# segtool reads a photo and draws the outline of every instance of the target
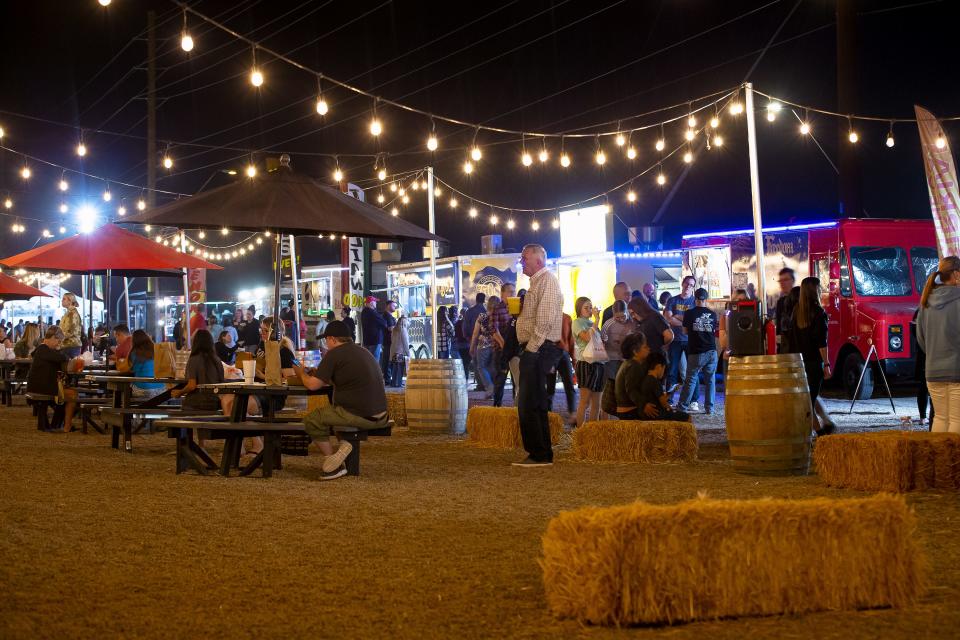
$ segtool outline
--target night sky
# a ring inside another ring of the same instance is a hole
[[[384,152],[390,173],[433,165],[440,178],[476,198],[516,208],[553,208],[606,191],[657,162],[656,129],[634,135],[639,158],[629,162],[608,137],[602,142],[610,160],[601,168],[593,162],[595,139],[565,140],[573,165],[567,170],[558,166],[559,141],[548,141],[551,158],[547,166],[522,167],[518,137],[481,132],[477,138],[485,156],[469,178],[460,170],[475,130],[435,121],[441,149],[433,155],[424,148],[431,119],[382,105],[377,110],[386,130],[378,143],[367,131],[373,102],[325,83],[330,114],[316,115],[317,78],[258,53],[267,80],[258,92],[248,82],[251,48],[191,16],[188,25],[197,45],[190,55],[178,47],[183,15],[173,2],[116,0],[105,10],[94,0],[63,2],[5,2],[0,124],[5,146],[45,160],[134,185],[146,185],[146,11],[158,12],[158,152],[168,148],[176,163],[172,171],[160,170],[159,188],[184,194],[227,183],[226,168],[242,169],[251,154],[262,165],[266,157],[290,153],[294,170],[331,180],[336,161],[316,154],[336,154],[348,179],[374,185],[373,159],[350,156]],[[739,86],[796,1],[746,2],[699,0],[534,0],[466,3],[436,2],[200,0],[190,6],[326,75],[423,110],[469,122],[526,131],[559,133],[623,119],[625,128],[660,121],[659,115],[627,120],[631,116],[678,103],[670,117],[683,113],[689,100]],[[955,2],[892,1],[858,2],[856,92],[859,114],[911,118],[915,102],[941,117],[960,115],[955,48],[947,33],[960,15]],[[751,225],[745,122],[722,113],[723,148],[701,149],[675,192],[685,166],[677,155],[662,164],[669,184],[658,188],[652,171],[634,182],[639,202],[629,206],[623,190],[610,194],[619,242],[626,244],[625,226],[650,224],[670,193],[674,193],[660,220],[672,245],[686,232]],[[839,128],[846,132],[847,122],[811,113],[815,142],[798,134],[798,121],[785,109],[773,125],[758,115],[761,190],[765,224],[821,220],[838,216],[837,174],[823,154],[836,161]],[[800,103],[832,110],[837,107],[835,1],[803,0],[749,77],[758,90]],[[864,216],[926,218],[930,212],[915,124],[895,126],[896,147],[884,147],[887,123],[859,124]],[[34,175],[28,183],[18,177],[23,158],[6,150],[0,154],[0,188],[15,201],[0,232],[0,251],[6,256],[34,245],[43,229],[60,226],[59,170],[30,162]],[[479,253],[479,236],[491,231],[486,206],[476,221],[466,218],[467,200],[451,211],[445,193],[438,211],[438,233],[451,241],[451,253]],[[269,283],[270,258],[263,250],[209,278],[209,298],[231,296],[238,288]],[[538,240],[556,254],[560,235],[549,228],[549,213],[535,216],[544,226],[534,234],[529,213],[514,213],[515,231],[503,227],[511,212],[499,210],[505,249]],[[67,203],[74,209],[84,198],[113,215],[122,197],[131,210],[141,190],[112,184],[114,200],[108,208],[100,198],[105,183],[73,175]],[[303,265],[337,261],[327,241],[305,241]],[[426,199],[419,193],[400,215],[426,227]],[[667,126],[668,148],[680,141],[686,122]],[[74,152],[80,133],[90,151],[82,163]],[[14,236],[8,228],[19,219],[28,231]],[[181,144],[192,141],[231,149],[205,149]],[[418,259],[419,247],[410,244],[404,258]],[[536,156],[540,142],[527,138],[527,148]]]

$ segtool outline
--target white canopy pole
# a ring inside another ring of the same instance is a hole
[[[300,336],[300,307],[298,287],[297,269],[296,264],[297,259],[295,243],[295,235],[289,234],[289,249],[291,265],[291,280],[293,292],[294,312],[294,321],[295,325],[292,334],[296,336],[297,340],[294,348],[298,350],[301,349],[301,341],[305,341],[305,336]]]
[[[436,258],[437,244],[435,240],[429,240],[430,276],[430,302],[433,316],[431,323],[431,351],[434,358],[438,357],[437,346],[437,335],[438,321],[437,317]],[[431,234],[435,234],[435,204],[434,175],[432,166],[427,167],[428,185],[428,229]]]
[[[759,186],[755,115],[752,83],[744,83],[747,121],[751,197],[754,227],[754,236],[756,259],[757,281],[756,286],[759,310],[761,317],[764,317],[766,303],[764,257],[764,247],[762,233],[762,225],[761,204]]]
[[[192,348],[192,338],[190,334],[190,306],[189,291],[188,270],[185,266],[183,269],[183,286],[185,305],[185,322],[182,326],[181,334],[184,339],[184,344],[188,350]],[[186,241],[185,232],[181,228],[180,235],[180,244],[181,252],[186,256]]]

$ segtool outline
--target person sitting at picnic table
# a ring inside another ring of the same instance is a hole
[[[315,409],[306,415],[303,421],[305,429],[326,457],[322,466],[321,480],[331,480],[344,476],[347,472],[345,461],[353,447],[348,441],[341,441],[335,452],[330,442],[333,426],[349,426],[361,429],[375,429],[385,427],[388,422],[385,388],[379,364],[369,351],[354,343],[348,327],[341,320],[328,323],[322,337],[326,339],[328,351],[312,374],[307,374],[299,364],[294,367],[306,389],[314,390],[333,385],[333,398],[331,404]]]
[[[108,360],[113,361],[125,360],[129,358],[133,346],[133,342],[130,331],[127,325],[123,323],[119,323],[113,327],[113,334],[116,345],[113,349],[113,355],[108,356]]]
[[[136,330],[130,338],[132,345],[127,361],[130,369],[130,375],[136,377],[155,378],[154,359],[154,342],[144,330]],[[165,390],[165,384],[157,382],[135,382],[131,388],[132,396],[139,399],[151,399]]]
[[[266,348],[265,341],[277,339],[274,330],[275,322],[273,316],[266,316],[260,323],[260,339],[256,352],[256,377],[262,380],[266,378]],[[296,361],[296,357],[292,349],[292,341],[286,338],[280,344],[279,353],[280,357],[281,375],[285,378],[297,375],[293,368]],[[286,397],[282,395],[256,395],[255,398],[261,413],[267,415],[267,403],[272,401],[272,408],[273,412],[281,410],[285,404]]]
[[[211,390],[199,389],[200,385],[224,383],[224,366],[215,353],[212,335],[205,329],[200,329],[194,336],[190,354],[185,370],[186,386],[171,391],[171,397],[176,398],[183,397],[182,408],[186,410],[208,410],[213,411],[221,409],[225,415],[231,415],[234,399],[234,394],[214,394]],[[256,403],[251,399],[247,409],[256,412]]]
[[[232,366],[235,361],[237,351],[239,347],[232,339],[231,333],[223,329],[219,334],[217,343],[215,345],[215,350],[221,361]]]
[[[29,323],[25,325],[19,340],[13,346],[15,358],[26,359],[31,357],[40,340],[40,331],[38,325],[34,323]],[[17,364],[14,371],[14,375],[15,379],[22,380],[28,375],[30,364]]]
[[[55,326],[48,328],[40,345],[35,348],[32,355],[33,359],[27,377],[27,392],[52,396],[57,396],[59,392],[58,378],[73,361],[61,347],[64,340],[64,333],[60,327]],[[77,394],[75,389],[63,387],[63,398],[65,409],[63,431],[68,432],[73,430],[72,419],[76,409]]]
[[[15,345],[12,340],[12,333],[8,332],[6,327],[0,325],[0,346],[7,348],[11,348]]]

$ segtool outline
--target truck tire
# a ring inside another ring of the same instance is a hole
[[[872,368],[867,365],[862,357],[859,353],[852,353],[845,358],[843,368],[843,381],[847,398],[852,400],[861,374],[866,366],[867,369],[862,381],[857,399],[862,400],[869,399],[873,396],[874,382],[874,377]]]

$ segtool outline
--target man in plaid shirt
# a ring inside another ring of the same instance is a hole
[[[548,423],[549,397],[547,386],[548,374],[554,371],[561,354],[558,343],[561,339],[563,296],[558,279],[546,266],[546,251],[541,245],[531,244],[524,247],[521,256],[524,274],[530,278],[530,286],[525,298],[523,308],[516,324],[517,339],[522,349],[520,359],[520,378],[524,381],[521,386],[517,404],[522,440],[528,455],[526,459],[512,465],[530,468],[552,465],[553,455]]]

